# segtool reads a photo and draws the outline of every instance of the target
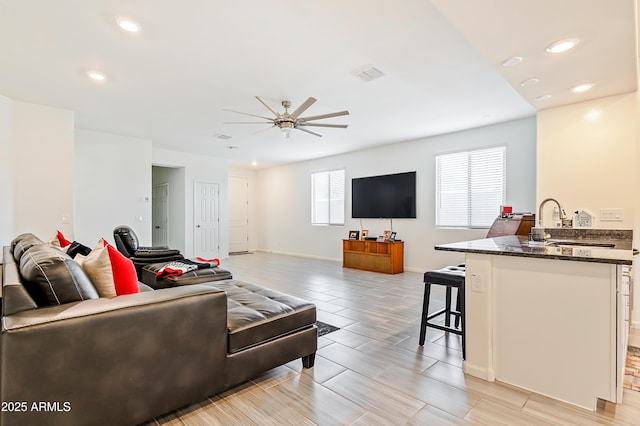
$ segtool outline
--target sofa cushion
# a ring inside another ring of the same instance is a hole
[[[20,272],[25,287],[38,306],[46,306],[62,304],[89,299],[95,299],[99,297],[95,287],[80,266],[67,255],[56,248],[41,243],[32,247],[23,253],[20,259]]]
[[[136,271],[134,266],[131,260],[127,258],[116,249],[105,241],[101,239],[88,255],[82,261],[82,266],[93,282],[100,296],[110,298],[119,295],[139,293],[139,289]]]
[[[315,305],[305,300],[256,285],[236,280],[227,280],[206,284],[225,291],[227,296],[228,352],[233,353],[313,325],[316,320],[316,310]]]
[[[20,263],[20,260],[23,254],[32,247],[36,245],[42,245],[46,244],[32,233],[26,233],[18,236],[12,241],[11,246],[11,250],[13,254],[14,259],[16,263]]]

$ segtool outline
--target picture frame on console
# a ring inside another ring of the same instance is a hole
[[[395,242],[396,238],[397,232],[393,231],[394,232],[391,232],[389,239],[390,242]]]
[[[352,240],[358,240],[360,232],[356,230],[352,230],[350,231],[349,232],[349,239]]]
[[[383,240],[388,242],[391,236],[391,230],[384,230],[383,235]]]
[[[368,233],[369,231],[365,229],[364,228],[361,232],[361,239],[363,240],[367,238],[368,237]]]

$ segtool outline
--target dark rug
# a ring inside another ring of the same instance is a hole
[[[316,325],[318,329],[318,337],[322,336],[340,329],[339,327],[335,327],[335,326],[318,321],[317,320]]]

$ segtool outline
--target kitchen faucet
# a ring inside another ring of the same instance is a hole
[[[547,202],[553,202],[557,205],[559,212],[559,217],[562,224],[563,222],[566,218],[566,216],[564,211],[561,205],[556,199],[552,198],[546,198],[540,203],[538,215],[538,219],[540,227],[544,227],[543,216],[543,208]]]
[[[553,202],[558,206],[560,220],[563,225],[566,218],[566,216],[562,207],[560,203],[556,199],[552,198],[545,198],[540,204],[537,218],[538,226],[534,226],[531,230],[531,240],[538,242],[544,242],[548,237],[544,231],[543,212],[543,208],[547,202]]]

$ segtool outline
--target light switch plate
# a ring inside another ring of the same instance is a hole
[[[623,221],[623,209],[619,208],[611,208],[609,209],[600,209],[600,220],[603,221]]]
[[[483,282],[481,276],[472,273],[471,278],[471,290],[475,292],[479,292],[482,293],[483,291]]]

